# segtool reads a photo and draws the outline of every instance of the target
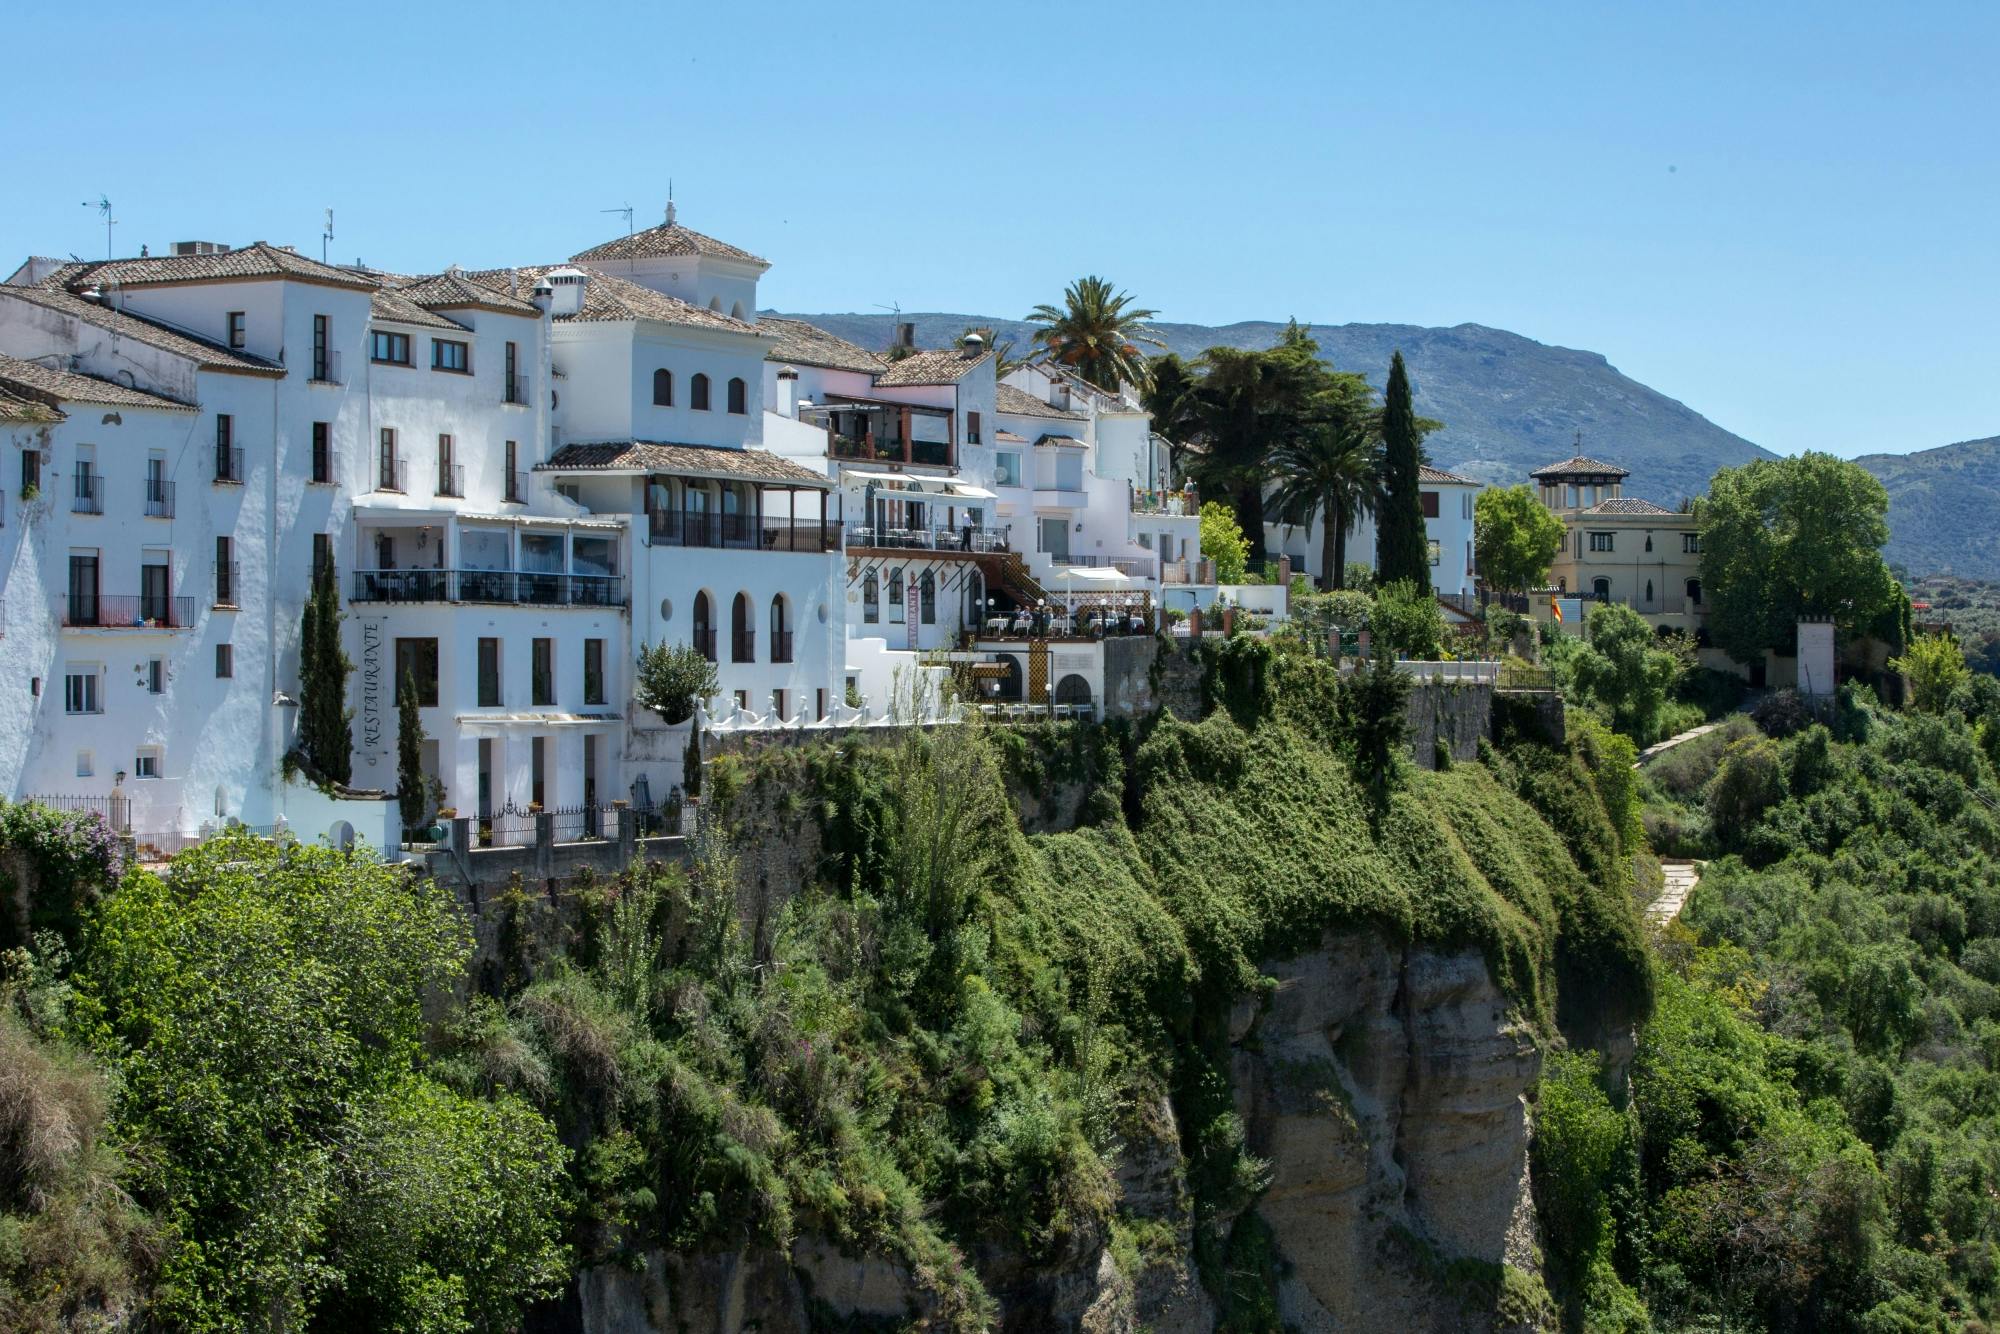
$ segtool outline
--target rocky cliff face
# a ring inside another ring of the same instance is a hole
[[[1368,934],[1327,937],[1314,952],[1264,965],[1276,987],[1238,1002],[1230,1022],[1234,1092],[1253,1151],[1271,1162],[1271,1185],[1254,1207],[1268,1226],[1279,1262],[1277,1300],[1283,1319],[1298,1330],[1474,1331],[1536,1328],[1551,1323],[1539,1277],[1528,1175],[1528,1096],[1539,1073],[1540,1055],[1476,953],[1397,944]],[[791,1251],[650,1257],[643,1271],[597,1270],[580,1285],[583,1327],[593,1334],[727,1334],[808,1331],[830,1317],[844,1328],[889,1328],[922,1321],[930,1306],[907,1268],[883,1257],[847,1256],[818,1238],[804,1238]],[[1192,1215],[1173,1110],[1163,1102],[1137,1111],[1117,1171],[1123,1213],[1157,1225],[1133,1272],[1123,1272],[1102,1240],[1081,1246],[1071,1265],[1055,1272],[1011,1274],[1003,1256],[980,1266],[1003,1306],[1005,1328],[1123,1334],[1143,1329],[1176,1334],[1213,1329],[1216,1309],[1192,1265]]]

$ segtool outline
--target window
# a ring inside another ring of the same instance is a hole
[[[219,679],[233,678],[233,644],[226,642],[215,645],[215,676]]]
[[[1699,533],[1686,532],[1682,535],[1682,548],[1683,554],[1700,554],[1700,537]]]
[[[547,738],[535,735],[531,740],[531,768],[530,799],[535,806],[543,805],[546,789],[546,766]]]
[[[996,454],[996,484],[1003,486],[1021,486],[1021,456],[1017,453],[1003,452]]]
[[[244,480],[241,453],[234,445],[233,428],[233,416],[226,414],[218,414],[216,420],[215,480],[219,482],[240,483]]]
[[[1440,517],[1440,500],[1439,493],[1435,491],[1422,491],[1420,495],[1422,515],[1428,519],[1434,519]]]
[[[524,487],[517,470],[518,456],[517,442],[509,440],[504,443],[504,502],[509,503],[525,503]]]
[[[981,414],[977,411],[968,411],[967,418],[966,439],[967,443],[976,445],[981,443]]]
[[[1440,542],[1436,539],[1432,539],[1427,542],[1428,559],[1429,565],[1434,568],[1439,567],[1441,563],[1441,549]]]
[[[312,380],[325,382],[331,380],[330,330],[329,317],[323,314],[315,314],[312,318]]]
[[[144,681],[147,692],[156,695],[164,694],[165,678],[165,663],[160,657],[147,660],[144,671]]]
[[[770,608],[771,660],[775,663],[788,663],[792,661],[792,635],[789,629],[788,604],[783,594],[772,597]]]
[[[919,582],[920,620],[922,624],[936,624],[936,588],[933,573],[927,569],[922,575]]]
[[[730,414],[743,415],[747,413],[747,388],[743,378],[732,378],[727,384],[727,409]]]
[[[500,642],[498,638],[481,637],[477,645],[477,706],[482,707],[497,707],[501,705],[500,656]]]
[[[312,571],[315,576],[321,571],[330,567],[333,561],[332,540],[331,535],[323,533],[314,533],[313,538]]]
[[[333,480],[333,471],[330,423],[316,420],[312,423],[311,464],[311,482],[318,484],[331,484]]]
[[[403,485],[401,461],[396,454],[396,433],[394,429],[384,427],[379,431],[379,460],[378,489],[386,491],[401,491]]]
[[[220,606],[232,606],[236,604],[236,568],[233,559],[233,539],[226,535],[218,535],[215,544],[215,605]]]
[[[1685,587],[1686,598],[1689,603],[1699,605],[1702,600],[1702,583],[1697,577],[1686,580]]]
[[[774,719],[781,722],[785,720],[786,692],[782,687],[772,690],[771,702]]]
[[[168,479],[166,460],[164,454],[154,452],[147,457],[144,484],[144,505],[146,514],[151,517],[172,517],[172,486]]]
[[[868,624],[879,623],[879,586],[876,574],[871,571],[864,577],[862,593],[864,622]]]
[[[824,721],[827,716],[827,707],[826,690],[823,686],[815,690],[815,699],[816,719]]]
[[[433,354],[432,369],[457,373],[469,373],[469,345],[463,340],[432,339]]]
[[[20,456],[20,482],[22,495],[25,500],[39,491],[41,474],[41,452],[35,448],[28,448],[23,450]]]
[[[601,638],[589,638],[584,641],[583,674],[583,686],[584,702],[588,704],[601,705],[605,703],[604,663],[604,651],[605,641]]]
[[[1645,536],[1643,549],[1645,553],[1651,553],[1653,550],[1653,541],[1651,532],[1648,532]]]
[[[438,473],[436,495],[458,497],[463,494],[462,481],[462,468],[455,465],[453,436],[441,433],[438,438],[437,451]]]
[[[407,334],[385,331],[374,331],[371,337],[371,359],[377,362],[408,366],[411,359],[410,340]]]
[[[1593,552],[1610,552],[1614,550],[1614,532],[1594,531],[1589,533],[1589,550]]]
[[[662,368],[656,370],[653,375],[653,403],[657,406],[673,406],[673,377],[669,370]]]
[[[1649,579],[1646,583],[1645,588],[1645,601],[1649,606],[1654,598],[1654,585],[1653,581]]]
[[[1600,577],[1593,580],[1593,597],[1600,602],[1608,602],[1611,597],[1611,588],[1609,579]]]
[[[552,706],[555,702],[554,662],[553,638],[538,637],[531,640],[531,703],[538,706]]]
[[[888,581],[887,592],[889,619],[892,624],[904,624],[906,620],[906,609],[904,603],[904,577],[902,569],[891,571]]]
[[[88,750],[77,751],[76,758],[75,772],[77,777],[91,777],[94,773],[94,762],[93,753]]]
[[[140,602],[139,613],[142,620],[160,625],[172,625],[171,606],[169,598],[171,552],[161,549],[143,551],[140,569]]]
[[[525,389],[518,374],[518,346],[516,342],[509,341],[504,344],[504,401],[513,404],[523,403],[525,399]]]
[[[711,599],[706,591],[696,593],[692,614],[694,645],[709,662],[717,661]]]
[[[755,662],[754,633],[750,598],[747,593],[739,592],[732,603],[732,661],[742,663]]]
[[[1565,495],[1565,508],[1575,508],[1579,506],[1579,488],[1574,484],[1569,484],[1563,488]]]
[[[133,772],[135,779],[158,779],[161,773],[161,751],[156,747],[142,747],[136,752]]]
[[[97,551],[88,549],[71,551],[68,560],[68,595],[66,611],[67,624],[89,626],[97,624],[99,612],[99,556]]]
[[[71,714],[96,714],[102,712],[99,691],[99,669],[94,666],[69,669],[65,679],[65,712]]]
[[[232,349],[243,349],[246,344],[246,314],[241,311],[231,311],[226,314],[227,344]]]
[[[438,702],[439,641],[435,638],[399,638],[395,641],[396,703],[401,704],[406,681],[413,683],[419,707],[435,707]]]
[[[697,373],[691,380],[691,401],[690,405],[693,410],[704,411],[710,410],[710,382],[707,374]]]

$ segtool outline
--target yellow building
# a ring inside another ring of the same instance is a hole
[[[1622,485],[1629,472],[1613,464],[1578,456],[1531,473],[1542,503],[1561,518],[1567,531],[1551,570],[1551,581],[1564,594],[1628,605],[1654,625],[1699,634],[1707,617],[1700,581],[1699,533],[1692,514],[1668,510],[1646,500],[1622,496]]]

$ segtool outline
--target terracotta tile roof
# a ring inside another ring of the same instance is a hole
[[[1480,481],[1426,465],[1420,465],[1420,482],[1438,484],[1453,484],[1477,486],[1484,486]]]
[[[48,368],[37,363],[0,354],[0,387],[12,395],[56,408],[67,402],[192,411],[192,406],[164,396],[125,386],[114,381],[83,373]]]
[[[460,271],[449,271],[396,284],[400,294],[420,306],[437,309],[480,308],[507,314],[539,318],[541,311],[524,297],[509,294],[505,280],[498,287],[474,281]]]
[[[1009,415],[1071,420],[1086,420],[1086,414],[1052,405],[1028,392],[1006,383],[996,385],[996,410]]]
[[[0,421],[21,424],[50,424],[64,420],[65,416],[60,410],[13,394],[4,385],[0,383]]]
[[[1538,480],[1574,476],[1612,476],[1620,478],[1630,476],[1629,471],[1612,464],[1579,455],[1564,461],[1546,466],[1531,473],[1531,477]]]
[[[741,333],[758,334],[758,327],[740,319],[656,292],[631,281],[587,266],[581,266],[589,276],[585,288],[583,309],[579,314],[554,316],[557,322],[576,322],[644,320]],[[529,291],[544,274],[567,265],[543,265],[471,273],[466,276],[485,286],[505,288],[511,274],[518,273],[521,288]]]
[[[1037,447],[1072,447],[1083,448],[1087,447],[1086,442],[1074,436],[1056,433],[1046,433],[1038,438],[1035,443]]]
[[[451,320],[421,306],[398,290],[391,288],[379,288],[370,294],[371,319],[468,333],[468,326]]]
[[[768,451],[650,441],[568,444],[547,462],[537,465],[537,471],[564,472],[593,471],[643,471],[829,488],[833,483],[826,477]]]
[[[154,256],[88,263],[67,271],[71,287],[84,281],[132,286],[174,283],[255,279],[288,279],[335,286],[365,289],[375,286],[367,276],[309,259],[304,255],[259,241],[253,245],[217,254]]]
[[[571,259],[581,262],[609,259],[697,256],[730,260],[769,267],[769,262],[740,248],[728,244],[674,222],[670,221],[623,237],[619,237],[577,253]]]
[[[1028,443],[1028,438],[1006,430],[996,430],[994,438],[997,443],[1024,444]]]
[[[777,334],[779,342],[765,357],[769,361],[880,375],[890,364],[881,356],[804,321],[774,316],[763,316],[759,320],[757,328]]]
[[[234,350],[126,311],[116,311],[97,302],[86,300],[56,286],[52,283],[33,287],[0,285],[0,297],[20,300],[68,315],[114,333],[192,360],[200,369],[226,373],[283,376],[284,367],[246,352]]]
[[[1678,513],[1643,499],[1630,497],[1620,497],[1605,500],[1578,512],[1583,516],[1656,516],[1675,517]],[[1693,515],[1680,516],[1693,523]]]
[[[993,354],[989,349],[974,355],[958,348],[917,351],[890,363],[888,370],[877,377],[877,387],[931,386],[955,384],[974,368],[992,358]]]

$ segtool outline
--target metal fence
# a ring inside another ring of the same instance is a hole
[[[21,798],[22,803],[33,803],[63,811],[84,811],[98,814],[113,831],[124,833],[131,832],[131,804],[129,799],[115,795],[95,796],[31,794]]]

